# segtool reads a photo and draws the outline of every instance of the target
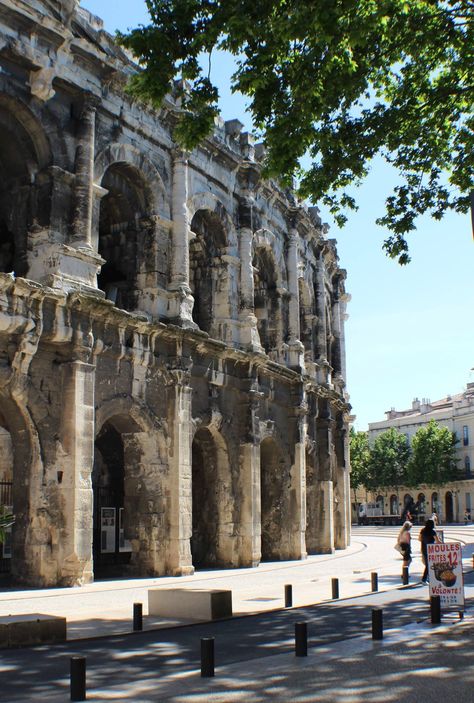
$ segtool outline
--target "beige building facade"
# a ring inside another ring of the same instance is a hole
[[[336,248],[315,208],[307,208],[276,183],[261,180],[262,145],[256,145],[237,120],[217,123],[215,131],[194,153],[183,153],[171,137],[179,108],[170,95],[159,111],[133,101],[126,91],[127,78],[137,67],[103,30],[102,23],[71,0],[0,0],[0,479],[3,503],[11,506],[17,519],[1,562],[16,580],[39,586],[81,584],[103,575],[188,574],[203,566],[254,566],[266,559],[303,559],[308,552],[331,552],[349,545],[350,513],[344,325],[348,298]]]
[[[473,477],[474,467],[474,383],[469,382],[463,392],[432,402],[428,399],[414,399],[411,408],[399,411],[393,408],[387,412],[385,421],[369,423],[368,436],[371,444],[379,434],[393,427],[406,436],[410,443],[416,432],[432,420],[454,433],[457,439],[456,451],[458,462],[458,471],[459,479],[443,486],[434,486],[421,485],[415,490],[402,487],[396,494],[392,491],[370,496],[370,500],[383,505],[385,512],[390,511],[397,505],[401,512],[407,503],[419,503],[421,517],[430,516],[435,509],[443,522],[463,522],[466,509],[470,512],[474,510],[474,481]],[[358,497],[366,496],[364,492]]]

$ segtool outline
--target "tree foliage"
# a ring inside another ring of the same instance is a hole
[[[426,211],[439,220],[448,209],[466,213],[474,180],[474,0],[327,0],[307,3],[289,0],[146,0],[151,22],[118,37],[134,53],[143,70],[133,78],[132,91],[160,105],[174,77],[192,82],[189,90],[181,82],[175,87],[183,107],[176,137],[185,147],[192,148],[212,130],[219,95],[211,79],[212,50],[218,48],[231,52],[238,62],[231,86],[250,98],[250,113],[267,146],[266,175],[277,176],[289,185],[297,175],[301,196],[327,204],[339,225],[345,223],[346,211],[357,207],[350,189],[367,175],[371,161],[378,153],[399,172],[399,182],[386,202],[386,212],[379,222],[390,230],[383,248],[401,263],[409,261],[406,234],[415,228],[416,217]],[[301,160],[306,154],[310,160],[309,168],[302,168]],[[209,55],[207,68],[200,63],[203,53]]]
[[[412,453],[407,468],[407,485],[416,486],[422,483],[439,486],[455,479],[457,474],[456,441],[455,435],[446,427],[441,427],[432,419],[428,424],[417,431],[412,440]]]
[[[404,485],[406,476],[406,469],[410,454],[410,448],[406,436],[394,428],[390,428],[377,436],[371,449],[369,469],[370,479],[372,488],[398,487]]]
[[[355,492],[360,485],[367,488],[370,481],[369,471],[370,459],[370,451],[367,432],[356,431],[351,426],[350,435],[350,454],[351,476],[351,487]]]

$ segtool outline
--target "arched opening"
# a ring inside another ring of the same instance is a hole
[[[378,495],[376,498],[376,508],[379,510],[381,510],[381,514],[385,513],[384,512],[384,499],[382,495]]]
[[[431,511],[432,513],[436,512],[438,515],[438,517],[440,517],[439,512],[439,507],[440,509],[439,502],[438,492],[433,492],[431,498]]]
[[[50,177],[40,172],[43,167],[37,152],[34,140],[25,126],[15,117],[10,109],[0,104],[0,272],[6,273],[13,272],[17,276],[26,276],[28,271],[27,253],[28,249],[28,232],[31,225],[44,226],[49,223],[50,193]]]
[[[306,471],[306,548],[308,553],[315,553],[318,546],[316,533],[318,526],[318,507],[320,502],[319,485],[317,481],[317,475],[315,467],[315,452],[310,452],[307,448],[305,461]]]
[[[124,445],[121,432],[115,427],[113,420],[105,423],[96,438],[92,481],[94,497],[93,540],[94,576],[99,578],[123,575],[126,571],[126,565],[130,562],[131,548],[125,537],[124,529],[125,509],[125,464]]]
[[[426,498],[424,493],[420,493],[418,494],[417,503],[417,513],[419,516],[424,518],[426,514]]]
[[[220,258],[225,251],[227,244],[226,235],[221,220],[217,214],[208,210],[200,210],[195,213],[191,223],[191,229],[195,236],[190,245],[190,285],[194,303],[192,315],[194,321],[202,331],[206,332],[212,336],[213,332],[213,325],[216,315],[216,306],[215,295],[217,291],[219,269],[222,265]]]
[[[393,494],[390,497],[390,515],[398,515],[399,513],[398,499],[397,495]]]
[[[261,499],[261,561],[281,560],[283,505],[283,484],[285,472],[285,462],[277,444],[273,439],[267,438],[262,441],[260,448],[260,477]]]
[[[192,445],[192,529],[191,548],[192,562],[195,568],[226,566],[232,563],[232,554],[228,551],[230,534],[229,529],[232,524],[232,505],[231,486],[227,453],[223,439],[206,428],[200,428],[195,434]]]
[[[451,492],[447,491],[445,498],[445,520],[448,524],[454,522],[454,505],[453,496]]]
[[[117,307],[130,311],[137,309],[138,285],[137,279],[141,265],[146,259],[150,247],[149,236],[149,229],[143,221],[150,208],[148,201],[148,191],[142,175],[135,167],[123,162],[117,162],[108,167],[100,184],[109,192],[103,198],[100,205],[98,251],[105,261],[98,278],[98,286]]]
[[[254,276],[254,310],[257,321],[257,327],[261,344],[267,354],[277,349],[279,341],[278,334],[279,300],[277,289],[277,281],[274,260],[270,250],[266,248],[258,248],[255,252],[253,260]]]
[[[6,512],[14,514],[13,495],[13,448],[12,439],[9,431],[3,422],[0,426],[0,506],[4,508]],[[12,557],[12,527],[5,529],[4,541],[0,545],[0,581],[6,578],[11,573]]]

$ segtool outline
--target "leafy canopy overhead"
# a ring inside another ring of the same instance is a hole
[[[289,186],[296,175],[301,196],[327,205],[340,226],[347,220],[344,211],[358,207],[349,190],[367,175],[372,158],[379,154],[398,171],[398,184],[386,200],[386,214],[377,221],[390,231],[383,248],[401,263],[409,261],[406,233],[414,229],[417,215],[427,212],[439,220],[448,209],[466,213],[469,205],[469,190],[474,187],[474,0],[326,0],[304,3],[296,0],[146,0],[151,21],[118,38],[134,53],[143,69],[131,82],[135,94],[160,105],[175,77],[191,82],[190,90],[181,83],[177,88],[184,108],[175,138],[186,148],[192,149],[212,130],[219,95],[210,78],[212,50],[218,48],[230,52],[238,59],[232,87],[250,98],[250,113],[267,146],[265,175],[276,176]],[[203,69],[199,60],[204,53],[209,55],[209,67]],[[309,155],[309,166],[303,169],[300,159]]]
[[[432,419],[428,424],[417,431],[412,440],[412,454],[407,466],[407,485],[416,486],[423,482],[429,485],[442,485],[455,479],[457,475],[456,438],[448,428],[440,426]]]

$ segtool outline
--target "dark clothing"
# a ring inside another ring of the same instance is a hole
[[[425,527],[420,531],[419,539],[421,543],[422,560],[425,567],[422,578],[423,581],[426,581],[428,577],[428,561],[427,548],[428,544],[433,544],[437,541],[436,538],[436,532]]]
[[[400,545],[402,552],[403,560],[409,563],[412,561],[411,554],[411,547],[410,543],[401,543]]]

